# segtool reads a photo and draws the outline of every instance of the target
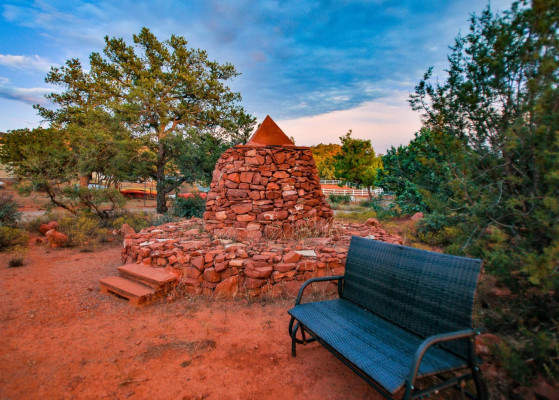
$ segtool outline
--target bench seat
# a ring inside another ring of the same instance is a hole
[[[354,365],[382,386],[392,394],[402,388],[408,376],[415,353],[424,339],[407,331],[345,299],[300,304],[288,311],[290,315],[304,325],[306,330],[334,349],[345,358],[351,360]],[[468,366],[466,361],[439,347],[431,347],[425,355],[420,366],[418,377],[426,376]]]

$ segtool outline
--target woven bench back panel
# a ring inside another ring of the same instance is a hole
[[[437,334],[472,328],[472,318],[474,299],[481,267],[481,260],[446,255],[353,236],[346,262],[343,297],[360,305],[378,315],[424,338]],[[468,358],[468,343],[465,339],[440,346],[464,358]]]

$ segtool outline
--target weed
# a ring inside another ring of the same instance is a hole
[[[13,248],[10,257],[8,261],[8,267],[12,268],[17,267],[23,266],[28,249],[24,247],[18,245]]]
[[[344,195],[330,194],[328,198],[329,198],[329,201],[333,204],[349,204],[351,201],[351,196],[349,195]]]

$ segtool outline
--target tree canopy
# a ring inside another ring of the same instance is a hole
[[[513,350],[509,346],[501,349],[515,379],[525,383],[531,369],[552,378],[559,370],[556,360],[558,355],[557,336],[557,299],[549,293],[559,293],[559,123],[559,17],[557,1],[535,0],[530,4],[525,1],[514,3],[509,11],[495,16],[488,7],[480,16],[472,15],[469,33],[457,38],[448,57],[448,79],[433,83],[432,68],[428,70],[411,97],[411,106],[422,113],[423,127],[409,145],[391,149],[383,159],[386,169],[380,185],[397,193],[400,202],[409,204],[408,213],[414,206],[430,213],[417,226],[420,237],[435,244],[442,245],[451,253],[472,255],[485,259],[486,270],[515,291],[519,298],[511,307],[517,314],[496,313],[487,322],[489,328],[496,331],[510,329],[525,338],[526,344]],[[532,359],[530,368],[522,359]]]
[[[91,131],[92,127],[88,121],[91,113],[105,113],[120,123],[143,148],[143,172],[157,181],[157,212],[162,213],[167,210],[165,195],[187,180],[206,178],[211,171],[200,172],[201,165],[197,164],[194,172],[192,159],[216,159],[216,150],[224,147],[223,143],[233,143],[245,141],[255,122],[254,118],[247,114],[239,104],[242,96],[226,87],[225,82],[239,75],[230,63],[221,64],[209,60],[206,51],[189,48],[185,39],[174,35],[168,40],[160,41],[145,27],[139,34],[133,36],[133,45],[127,45],[123,39],[105,37],[105,47],[102,54],[94,52],[89,57],[90,71],[85,71],[78,59],[69,59],[63,67],[51,69],[46,78],[46,82],[63,87],[64,91],[50,93],[47,97],[59,107],[53,110],[36,105],[39,114],[52,123],[54,128],[70,128]],[[213,141],[214,147],[203,145],[209,140]],[[184,151],[191,152],[185,157]]]
[[[333,180],[336,179],[334,164],[335,163],[334,156],[341,151],[341,145],[337,144],[320,144],[311,147],[312,154],[316,164],[319,175],[321,179]]]
[[[340,152],[333,157],[335,161],[334,166],[336,176],[350,182],[367,187],[370,196],[372,199],[372,193],[371,188],[376,182],[378,171],[382,169],[382,162],[380,157],[376,155],[370,140],[357,139],[351,137],[353,131],[349,130],[346,135],[339,138],[342,144]]]

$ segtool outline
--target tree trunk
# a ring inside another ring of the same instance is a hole
[[[156,200],[157,198],[156,212],[159,214],[163,214],[167,212],[168,208],[166,204],[166,189],[164,182],[165,177],[164,174],[164,166],[158,166],[156,179],[157,177],[156,187],[157,191]]]
[[[367,186],[368,196],[369,196],[369,200],[372,200],[373,198],[373,194],[371,188],[371,186]]]

